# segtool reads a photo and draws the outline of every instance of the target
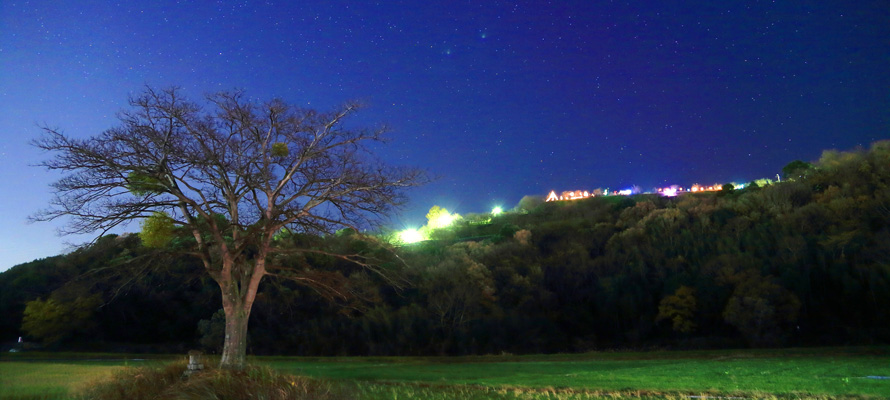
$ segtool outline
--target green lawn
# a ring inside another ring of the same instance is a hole
[[[116,370],[131,366],[155,364],[166,361],[131,361],[139,356],[128,355],[129,359],[122,358],[122,355],[103,355],[72,353],[18,353],[0,355],[0,399],[50,399],[63,398],[88,382],[110,376]],[[173,360],[168,356],[165,360]]]
[[[890,376],[890,352],[885,348],[863,349],[820,349],[761,351],[662,352],[644,353],[594,353],[575,355],[499,357],[428,358],[261,359],[278,370],[307,376],[375,382],[418,382],[440,385],[474,385],[492,387],[567,389],[571,391],[641,391],[665,393],[733,393],[810,394],[834,396],[847,395],[866,395],[890,399],[890,380],[869,379],[868,376]]]
[[[0,399],[23,399],[56,398],[61,397],[88,381],[109,376],[115,368],[122,368],[114,364],[104,363],[92,363],[88,364],[67,362],[0,362]]]
[[[337,380],[356,387],[364,399],[405,398],[470,398],[487,399],[550,398],[567,399],[624,397],[642,394],[655,398],[663,396],[681,398],[683,394],[777,395],[792,398],[802,394],[824,398],[851,396],[874,398],[890,398],[890,379],[868,379],[867,376],[890,376],[890,347],[872,347],[867,348],[792,349],[786,350],[731,350],[686,352],[594,353],[567,355],[394,358],[384,357],[324,358],[258,357],[252,362],[268,365],[283,372]],[[27,358],[27,352],[12,356],[0,355],[0,398],[17,399],[53,398],[62,397],[87,381],[111,374],[113,370],[129,365],[149,365],[158,361],[123,361],[120,356],[106,355],[107,360],[85,360],[85,355],[51,354]],[[163,359],[168,361],[182,356],[170,356]],[[50,356],[66,361],[51,361]]]

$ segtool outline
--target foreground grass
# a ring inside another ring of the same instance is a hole
[[[162,365],[176,359],[170,356],[149,356],[134,354],[59,353],[38,352],[0,354],[0,399],[49,399],[66,398],[72,393],[79,391],[88,383],[110,377],[116,372],[132,366]]]
[[[323,387],[340,394],[332,398],[383,399],[593,399],[638,398],[680,399],[695,395],[758,398],[890,398],[890,380],[867,379],[868,376],[890,376],[890,347],[873,348],[621,353],[595,353],[567,355],[401,358],[394,357],[318,358],[265,357],[253,359],[253,364],[270,367],[255,375],[280,384],[282,390],[294,390],[297,380],[288,378],[289,374],[314,378],[301,381],[301,387]],[[48,361],[38,356],[29,358],[0,356],[0,399],[40,399],[65,398],[83,392],[86,382],[101,380],[125,383],[123,387],[138,387],[138,380],[127,381],[126,374],[146,376],[145,372],[134,373],[127,365],[151,365],[155,371],[165,370],[175,359],[184,369],[183,356],[172,356],[156,361],[78,359],[69,354],[54,354],[65,361]],[[208,387],[221,385],[234,380],[218,376],[190,389],[193,395],[178,398],[211,398]],[[167,370],[167,384],[179,384],[178,373]],[[273,377],[278,373],[286,374],[284,378]],[[251,384],[262,387],[275,384]]]
[[[124,369],[123,363],[113,362],[90,362],[0,362],[0,399],[46,399],[63,398],[82,387],[87,382],[109,377],[114,371]]]
[[[890,398],[890,380],[869,379],[868,376],[890,376],[890,351],[886,348],[861,349],[805,349],[801,350],[666,352],[636,353],[593,353],[576,355],[440,358],[265,359],[261,360],[278,370],[308,376],[377,383],[419,383],[431,385],[463,385],[524,391],[543,390],[564,393],[667,393],[692,395],[703,393],[746,396],[772,394],[788,397],[803,396],[869,396],[877,398]]]

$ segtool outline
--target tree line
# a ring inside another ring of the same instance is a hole
[[[305,265],[337,275],[349,296],[333,297],[290,281],[269,281],[260,286],[251,318],[247,350],[254,354],[333,355],[413,355],[570,352],[612,348],[776,346],[887,343],[890,339],[890,184],[890,141],[881,141],[864,150],[827,151],[814,163],[793,162],[784,169],[786,180],[766,186],[750,185],[738,191],[728,184],[720,192],[691,193],[672,198],[650,195],[599,197],[573,201],[544,203],[527,197],[512,211],[495,215],[470,215],[430,231],[430,240],[385,250],[349,228],[330,235],[291,234],[275,239],[295,242],[302,248],[326,250],[282,256],[282,264]],[[139,235],[105,236],[92,245],[66,255],[28,262],[0,274],[0,336],[7,342],[21,335],[50,347],[113,350],[176,351],[197,347],[213,352],[221,351],[225,325],[218,286],[202,272],[200,261],[181,255],[160,255],[143,245]],[[380,274],[329,254],[370,254],[388,274]],[[392,232],[379,232],[379,241],[397,236]]]

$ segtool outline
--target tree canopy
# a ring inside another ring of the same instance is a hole
[[[118,113],[119,125],[84,140],[69,136],[56,129],[45,127],[43,136],[33,142],[37,147],[53,152],[53,157],[38,165],[68,174],[52,185],[55,195],[50,207],[34,215],[35,220],[50,220],[65,216],[70,217],[66,232],[103,232],[134,219],[146,219],[143,239],[150,244],[198,257],[206,273],[219,285],[226,317],[226,341],[221,364],[226,367],[244,367],[247,323],[260,281],[267,275],[281,276],[306,284],[333,297],[346,295],[336,274],[317,270],[310,265],[284,266],[275,259],[282,254],[325,251],[293,241],[283,242],[274,240],[283,231],[289,234],[329,234],[343,228],[361,229],[379,224],[383,216],[406,201],[402,190],[425,182],[425,174],[418,169],[389,167],[372,157],[367,144],[384,140],[385,128],[350,128],[343,122],[361,107],[351,102],[329,112],[298,108],[278,99],[262,103],[251,100],[241,92],[223,92],[207,96],[205,105],[187,100],[178,88],[158,90],[149,87],[129,100],[130,108]],[[370,267],[374,264],[364,253],[333,254]]]
[[[813,168],[812,164],[800,160],[796,160],[789,163],[782,168],[782,174],[786,179],[790,178],[791,179],[798,178],[805,174],[809,170]]]

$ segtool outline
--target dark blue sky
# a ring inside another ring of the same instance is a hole
[[[353,98],[369,104],[354,123],[390,124],[392,142],[379,152],[390,163],[423,167],[442,179],[412,193],[412,205],[393,221],[393,227],[422,225],[426,211],[435,203],[458,213],[485,212],[495,205],[513,207],[523,195],[575,189],[741,181],[774,176],[789,160],[816,160],[824,148],[848,149],[890,137],[890,1],[717,1],[613,2],[597,1],[481,2],[411,1],[190,2],[6,1],[0,3],[0,173],[4,185],[0,195],[0,269],[64,251],[63,241],[84,242],[87,237],[57,238],[51,224],[25,224],[26,216],[46,205],[53,176],[31,164],[47,156],[26,145],[43,122],[77,136],[93,135],[115,124],[114,114],[143,86],[182,86],[195,98],[212,91],[240,88],[259,100],[278,96],[292,103],[324,109]]]

